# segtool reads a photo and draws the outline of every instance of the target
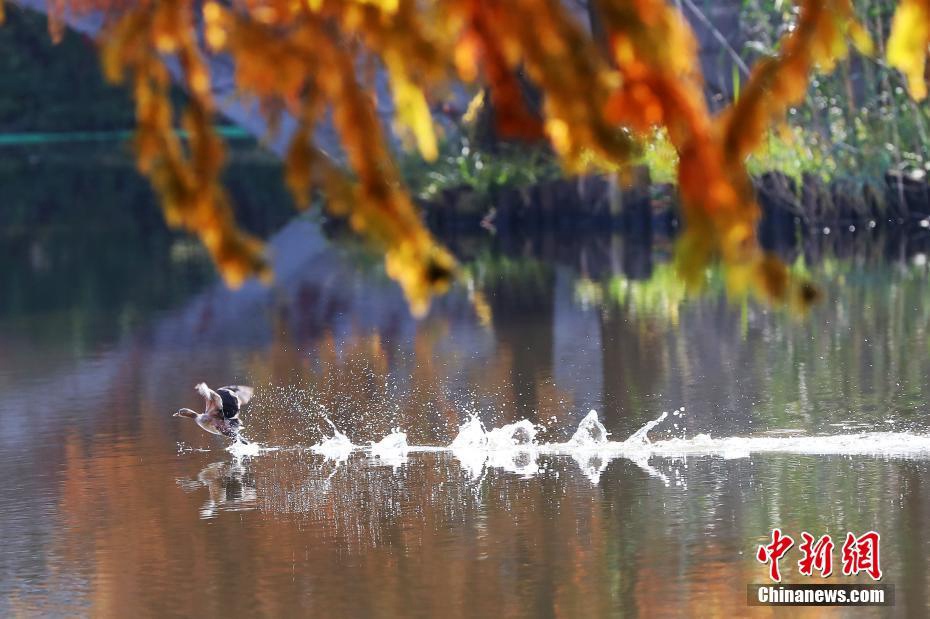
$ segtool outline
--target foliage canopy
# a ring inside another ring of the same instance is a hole
[[[678,267],[686,282],[699,282],[708,263],[719,258],[726,267],[728,288],[734,292],[752,291],[771,301],[804,308],[816,297],[811,285],[791,278],[783,263],[759,249],[755,230],[759,215],[745,161],[761,144],[766,134],[805,93],[812,70],[830,71],[848,52],[848,40],[864,54],[873,54],[873,41],[857,19],[850,0],[799,0],[794,24],[783,37],[776,54],[758,61],[735,103],[712,115],[704,100],[695,37],[679,11],[664,0],[591,0],[598,27],[592,35],[559,0],[174,0],[56,0],[49,5],[52,36],[60,35],[66,13],[102,12],[108,21],[100,42],[103,67],[109,80],[128,83],[134,96],[138,128],[135,143],[139,167],[158,191],[167,221],[197,233],[229,284],[237,285],[251,275],[269,275],[260,241],[240,231],[220,179],[225,147],[212,128],[216,105],[208,55],[225,55],[233,64],[237,95],[256,102],[273,127],[284,109],[299,121],[286,157],[286,182],[302,205],[308,204],[313,189],[325,193],[327,208],[383,249],[388,273],[400,283],[415,313],[424,312],[432,295],[447,288],[455,270],[454,260],[425,229],[401,180],[376,109],[373,84],[376,67],[387,71],[398,125],[428,162],[437,156],[437,134],[430,107],[458,82],[487,86],[502,136],[548,140],[568,170],[617,169],[637,154],[639,141],[663,127],[678,155],[678,184],[687,228],[679,244]],[[930,0],[900,0],[886,47],[888,63],[904,72],[914,99],[926,98],[925,62],[930,42]],[[342,170],[315,144],[314,134],[323,122],[332,122],[344,149],[349,171]],[[172,69],[178,69],[191,100],[180,120],[190,136],[185,143],[178,137],[169,93]],[[542,118],[528,110],[517,75],[521,70],[543,93]]]

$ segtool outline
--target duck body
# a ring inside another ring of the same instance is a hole
[[[246,441],[240,435],[242,424],[239,418],[240,409],[247,404],[253,395],[253,388],[240,385],[233,385],[219,388],[215,391],[211,389],[204,383],[199,383],[194,389],[205,399],[205,409],[203,413],[197,413],[191,409],[183,408],[177,411],[173,416],[191,418],[204,430],[212,434],[218,434],[244,442]]]
[[[199,427],[208,432],[214,434],[220,434],[232,438],[237,437],[242,423],[237,419],[223,419],[211,414],[203,413],[196,416],[195,421]]]

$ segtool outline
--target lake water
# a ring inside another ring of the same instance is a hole
[[[767,582],[768,570],[754,556],[776,526],[799,540],[801,531],[834,536],[835,583],[872,582],[839,574],[839,548],[847,532],[880,532],[883,583],[895,585],[895,616],[925,615],[929,609],[930,423],[927,419],[930,309],[925,238],[913,237],[902,247],[848,234],[843,241],[810,239],[793,261],[824,284],[825,300],[805,319],[727,299],[714,272],[703,296],[688,296],[671,279],[667,243],[646,252],[619,236],[492,243],[485,240],[452,240],[467,262],[465,282],[435,304],[427,319],[415,321],[377,261],[351,244],[327,242],[311,219],[286,226],[273,242],[278,284],[229,292],[218,285],[197,246],[179,237],[81,234],[8,235],[2,246],[4,298],[0,303],[0,534],[0,615],[117,616],[717,616],[767,611],[746,606],[747,584]],[[230,453],[225,442],[170,414],[180,406],[200,407],[194,383],[255,385],[257,395],[243,415],[249,437],[263,448]],[[609,434],[569,442],[591,409]],[[798,574],[796,546],[781,563],[786,582],[820,582]],[[480,291],[491,310],[491,322],[478,320],[470,291]],[[645,435],[623,442],[665,412],[669,414]],[[334,426],[352,446],[333,444]]]

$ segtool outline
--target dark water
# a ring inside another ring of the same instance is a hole
[[[704,616],[748,614],[746,584],[766,582],[767,568],[754,560],[755,550],[777,526],[798,539],[802,530],[842,540],[846,532],[880,531],[884,583],[896,585],[895,615],[924,615],[929,607],[930,503],[926,456],[768,453],[726,458],[716,455],[603,461],[592,474],[569,456],[537,455],[529,462],[466,462],[449,452],[412,453],[392,459],[356,452],[339,462],[306,449],[332,435],[324,415],[359,446],[400,428],[413,445],[448,445],[471,412],[491,428],[525,418],[542,425],[538,442],[565,441],[592,407],[617,441],[664,412],[685,406],[685,414],[657,425],[652,437],[829,435],[872,431],[927,434],[930,311],[927,262],[919,236],[892,256],[880,240],[810,241],[792,260],[825,283],[826,300],[805,321],[746,302],[727,302],[719,274],[710,273],[705,295],[690,298],[673,282],[662,243],[646,254],[620,237],[526,241],[503,248],[486,242],[454,241],[468,261],[465,281],[417,323],[374,259],[349,245],[332,246],[309,219],[285,227],[274,243],[278,284],[229,293],[217,285],[201,252],[182,238],[153,233],[127,244],[127,233],[4,236],[0,325],[0,540],[0,614],[123,616]],[[244,416],[250,438],[278,450],[237,458],[189,422],[170,417],[178,406],[200,406],[191,386],[202,379],[212,385],[239,382],[255,385],[258,394]],[[483,292],[494,317],[489,325],[478,321],[468,289]],[[818,582],[797,574],[795,552],[781,562],[788,582]],[[834,574],[835,582],[869,582]]]

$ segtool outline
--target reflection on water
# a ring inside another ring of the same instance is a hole
[[[823,275],[828,300],[803,321],[747,303],[728,303],[711,272],[706,296],[695,298],[662,283],[669,249],[660,243],[648,256],[621,237],[529,241],[515,246],[455,243],[468,262],[467,282],[485,293],[494,318],[487,327],[477,319],[464,286],[439,301],[424,321],[411,320],[401,295],[372,261],[327,242],[309,221],[297,221],[274,239],[277,285],[231,293],[208,282],[198,256],[167,261],[163,252],[126,253],[137,273],[155,273],[171,286],[114,285],[99,302],[93,286],[31,288],[29,282],[44,262],[18,258],[4,276],[17,301],[0,302],[0,384],[4,430],[0,437],[0,536],[0,614],[172,615],[566,616],[746,614],[745,586],[767,575],[752,553],[776,525],[793,534],[880,530],[886,582],[897,585],[895,614],[922,614],[929,607],[925,560],[930,550],[926,404],[930,371],[926,261],[919,238],[893,257],[876,241],[852,249],[809,241],[798,248],[796,268]],[[171,417],[173,410],[197,401],[191,386],[198,382],[255,384],[256,396],[243,416],[248,437],[272,449],[240,456],[224,451],[225,443]],[[789,582],[802,581],[791,562],[782,563]],[[646,435],[634,433],[669,411]],[[583,420],[593,408],[603,426]],[[83,257],[67,267],[82,272]]]
[[[215,516],[219,510],[230,511],[240,509],[250,509],[254,506],[257,496],[255,481],[250,472],[243,464],[242,459],[233,459],[229,461],[213,462],[202,469],[195,479],[177,479],[178,485],[189,492],[195,492],[202,488],[206,488],[209,497],[204,504],[200,511],[201,518],[210,518]]]
[[[768,456],[730,460],[708,457],[654,463],[666,474],[685,478],[686,483],[669,487],[631,463],[616,461],[594,485],[568,459],[546,456],[539,463],[545,472],[528,480],[492,467],[475,480],[447,453],[413,453],[401,469],[379,466],[360,453],[337,465],[306,451],[282,450],[239,462],[219,454],[195,454],[158,463],[158,470],[119,476],[130,464],[95,456],[96,466],[67,475],[63,491],[80,491],[86,499],[66,498],[57,507],[63,518],[44,548],[55,569],[67,568],[69,578],[80,583],[68,601],[103,615],[142,603],[152,612],[288,615],[296,607],[329,615],[486,615],[491,613],[602,616],[633,608],[644,614],[743,614],[746,584],[765,576],[751,554],[772,527],[823,532],[869,529],[877,521],[890,532],[882,549],[886,579],[910,594],[896,609],[903,614],[925,595],[925,543],[911,545],[922,538],[929,505],[919,489],[924,463],[893,460]],[[172,487],[171,476],[197,473],[210,485],[184,492]],[[791,563],[784,565],[788,581],[799,580]],[[145,515],[152,520],[127,522],[126,514]],[[53,573],[48,586],[62,586],[62,579]],[[23,600],[41,606],[49,599]]]

